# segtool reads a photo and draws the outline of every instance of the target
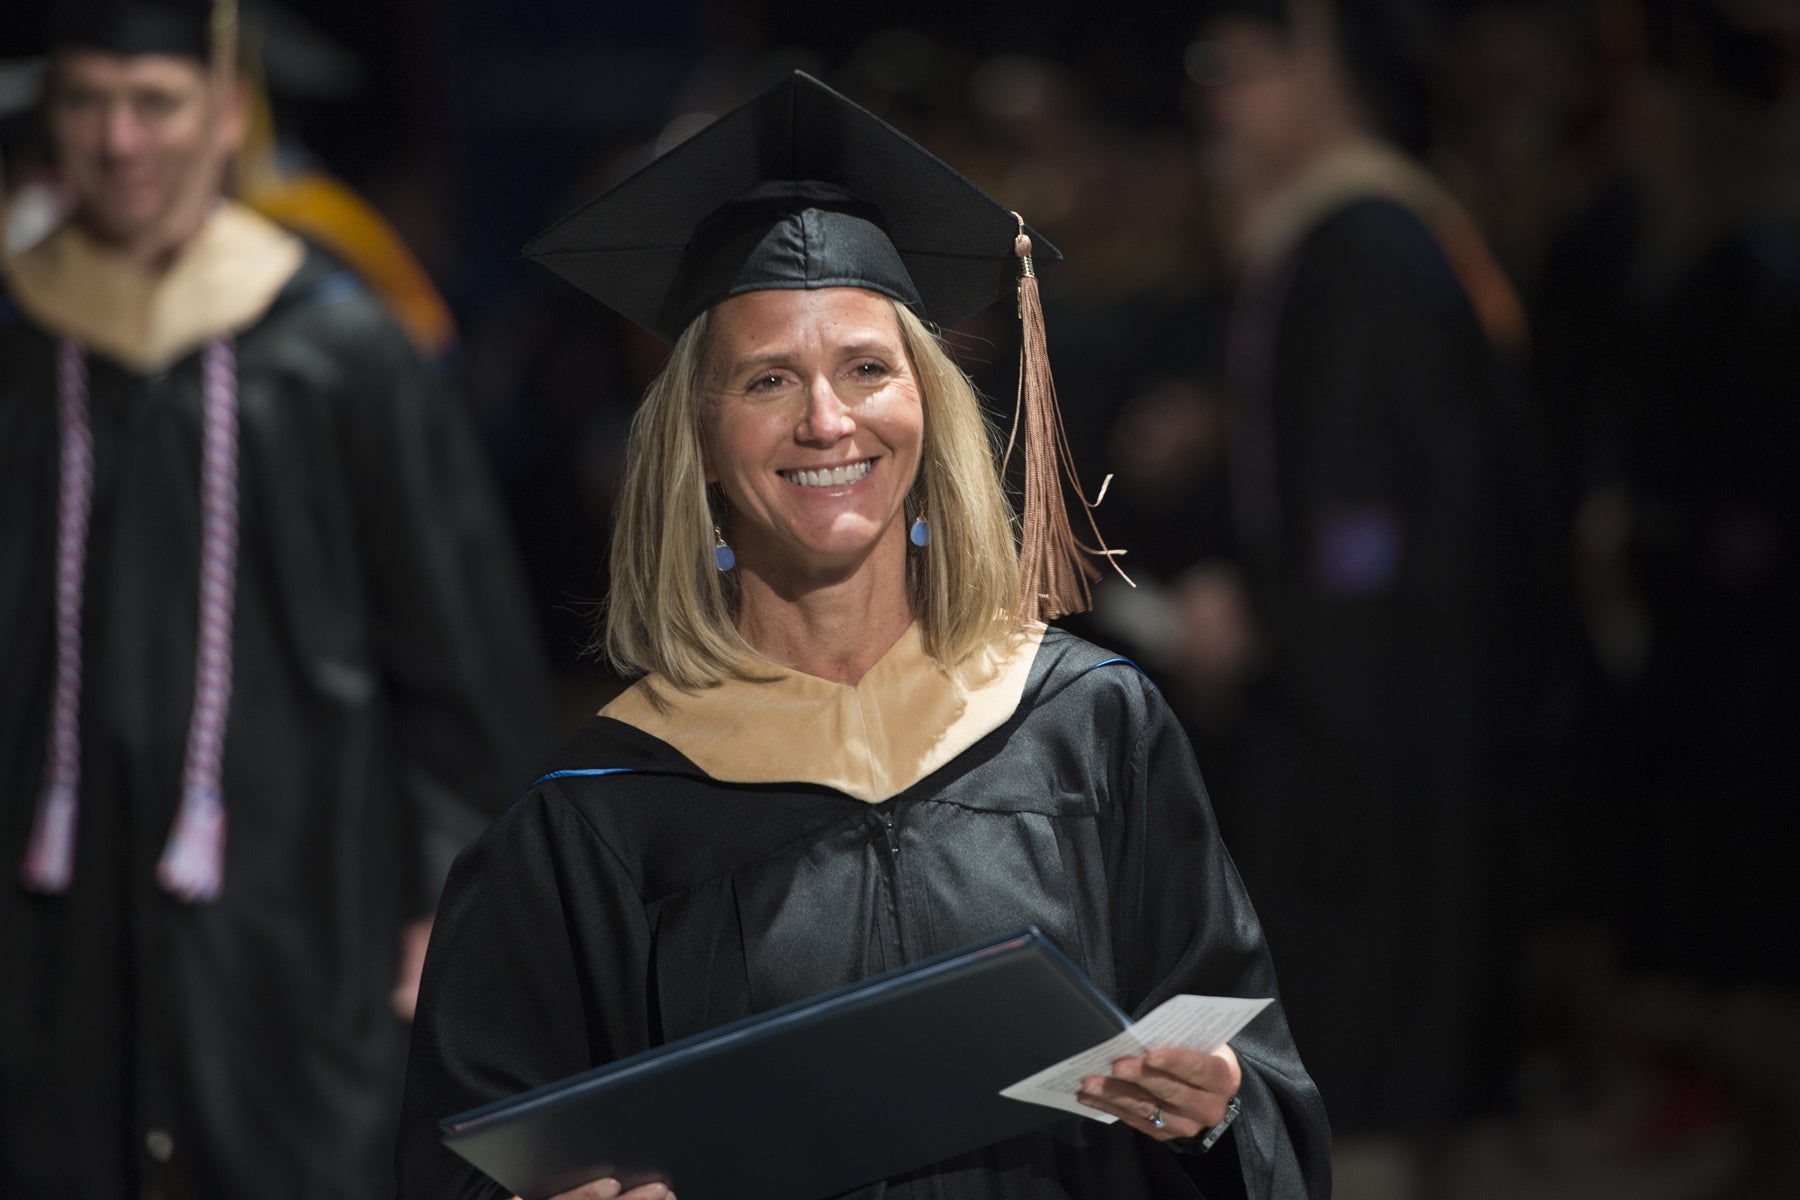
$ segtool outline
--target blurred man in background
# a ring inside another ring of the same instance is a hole
[[[1517,439],[1499,363],[1525,339],[1520,304],[1464,213],[1425,171],[1394,146],[1415,114],[1403,7],[1356,0],[1221,0],[1188,55],[1215,183],[1234,200],[1241,278],[1226,355],[1228,460],[1237,563],[1191,576],[1185,611],[1212,615],[1191,625],[1190,667],[1230,670],[1238,695],[1234,777],[1221,791],[1221,819],[1284,969],[1284,998],[1344,1147],[1383,1146],[1370,1195],[1435,1194],[1424,1146],[1493,1099],[1498,981],[1505,951],[1496,924],[1497,760],[1520,742],[1524,694],[1500,686],[1528,573],[1519,542],[1530,515],[1511,488]],[[1345,1194],[1365,1175],[1347,1163]]]
[[[5,263],[0,308],[0,618],[17,640],[0,684],[0,852],[19,874],[0,903],[0,1195],[26,1197],[375,1196],[385,1194],[404,1028],[441,872],[521,773],[542,732],[538,646],[470,429],[434,386],[404,334],[357,279],[291,234],[221,197],[228,165],[244,134],[247,106],[234,76],[231,16],[204,0],[67,0],[51,20],[45,121],[74,212],[50,237]]]

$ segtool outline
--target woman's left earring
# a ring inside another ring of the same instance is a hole
[[[918,515],[911,523],[908,534],[909,540],[913,546],[922,548],[929,544],[931,533],[929,523],[923,515]]]
[[[736,558],[733,549],[727,544],[719,527],[715,525],[715,531],[716,543],[713,551],[714,563],[716,569],[721,572],[730,571],[736,567]]]

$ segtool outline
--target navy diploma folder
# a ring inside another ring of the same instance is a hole
[[[628,1187],[661,1179],[683,1200],[816,1200],[1069,1118],[1066,1112],[1001,1097],[999,1090],[1122,1031],[1130,1020],[1034,927],[910,965],[632,1056],[443,1120],[445,1145],[525,1200],[539,1200],[605,1175]]]

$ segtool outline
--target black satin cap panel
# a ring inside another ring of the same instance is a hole
[[[899,253],[884,231],[880,214],[871,206],[860,203],[842,189],[815,181],[762,183],[717,211],[697,228],[667,296],[659,324],[678,331],[701,312],[727,297],[753,290],[845,286],[873,289],[921,310],[921,299]]]
[[[804,73],[795,72],[539,235],[524,252],[625,316],[672,342],[698,313],[727,296],[769,288],[866,287],[901,300],[929,319],[948,326],[1013,293],[1019,268],[1012,249],[1019,222],[1003,205],[887,123]],[[1028,227],[1039,264],[1061,258],[1057,251]]]

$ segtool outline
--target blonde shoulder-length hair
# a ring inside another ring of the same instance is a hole
[[[769,663],[736,632],[736,575],[714,566],[716,515],[705,478],[702,422],[709,371],[709,314],[702,314],[680,335],[664,368],[650,386],[630,428],[623,488],[614,510],[610,597],[605,611],[604,648],[613,666],[627,674],[654,673],[679,689],[701,689],[727,680],[764,678]],[[910,601],[927,652],[946,666],[958,663],[1004,630],[1016,605],[1018,573],[1013,514],[1003,492],[996,456],[995,432],[983,414],[972,385],[940,341],[909,309],[896,302],[893,307],[920,391],[923,414],[923,445],[919,474],[909,495],[909,506],[928,515],[932,538],[923,550],[909,552],[907,580]]]

